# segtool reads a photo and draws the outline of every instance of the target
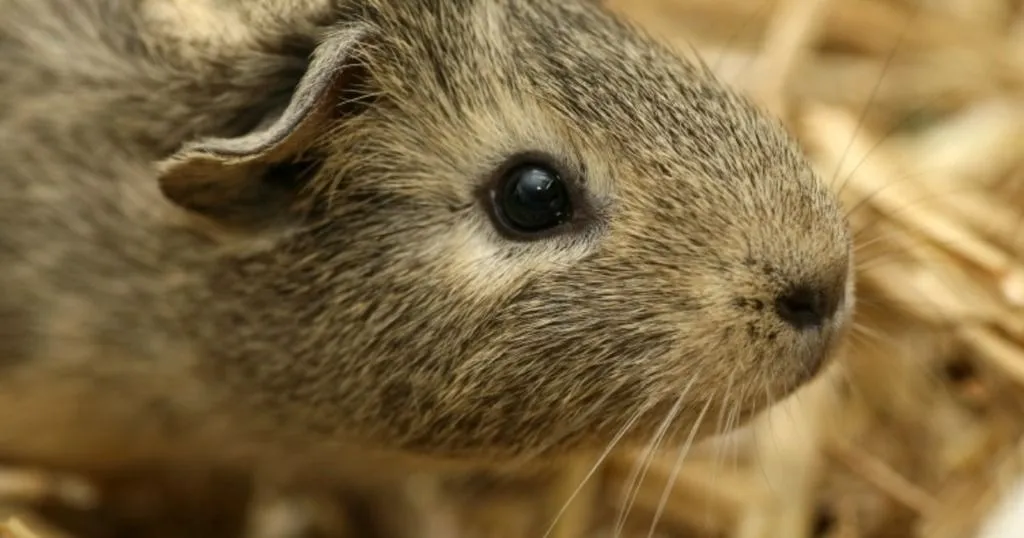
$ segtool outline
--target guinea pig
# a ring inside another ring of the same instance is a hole
[[[780,123],[716,79],[705,65],[690,62],[590,0],[369,0],[246,2],[3,0],[0,33],[0,453],[7,460],[95,468],[145,461],[224,459],[259,467],[288,466],[320,473],[341,454],[379,454],[433,464],[544,459],[621,444],[648,443],[653,434],[713,433],[716,412],[746,417],[799,387],[821,369],[848,321],[852,307],[851,240],[843,210]]]

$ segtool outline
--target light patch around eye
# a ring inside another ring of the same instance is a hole
[[[480,190],[509,158],[526,153],[551,155],[578,186],[579,191],[603,210],[614,193],[613,163],[597,141],[591,139],[533,94],[483,79],[484,86],[454,115],[442,115],[435,118],[445,123],[432,129],[433,136],[427,143],[429,150],[420,155],[419,168],[430,173],[408,183],[411,195],[421,196],[425,184],[432,185],[456,206],[464,207],[451,215],[450,224],[420,244],[422,260],[445,273],[443,280],[461,283],[453,291],[477,298],[512,293],[528,280],[544,277],[545,273],[569,269],[599,248],[602,236],[600,221],[576,231],[530,241],[511,241],[497,230],[485,207],[479,202]]]
[[[545,273],[570,267],[577,261],[589,254],[594,245],[584,240],[561,241],[557,240],[518,244],[506,242],[492,228],[486,216],[476,213],[459,218],[458,223],[450,231],[423,245],[423,255],[430,259],[444,258],[446,262],[441,269],[449,274],[445,280],[463,283],[457,290],[479,298],[508,294],[528,279],[540,277]]]

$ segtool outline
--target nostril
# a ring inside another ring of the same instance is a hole
[[[777,314],[787,323],[798,329],[808,329],[821,327],[834,313],[838,304],[836,295],[826,290],[805,286],[796,286],[779,295],[775,304]]]

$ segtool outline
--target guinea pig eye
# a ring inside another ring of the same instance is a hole
[[[572,203],[569,189],[560,174],[550,166],[534,163],[526,163],[507,170],[499,180],[493,196],[494,209],[499,226],[507,228],[506,232],[521,236],[538,234],[549,230],[569,221],[572,216]]]

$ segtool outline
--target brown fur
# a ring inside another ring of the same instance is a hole
[[[702,65],[692,65],[590,2],[538,0],[196,2],[143,0],[2,0],[0,28],[0,452],[9,458],[75,466],[118,466],[130,461],[223,459],[325,472],[315,464],[383,452],[435,461],[498,462],[602,448],[638,412],[642,417],[627,439],[644,443],[679,399],[673,429],[686,433],[702,410],[750,413],[795,389],[817,370],[851,309],[850,241],[841,210],[779,124],[718,83]],[[476,196],[481,184],[508,155],[528,149],[550,153],[579,179],[591,217],[567,233],[532,242],[511,241],[495,233]],[[801,283],[838,287],[848,299],[823,332],[799,332],[784,324],[770,309],[777,295]],[[306,100],[301,125],[240,157],[212,150],[261,136],[290,102]],[[319,66],[338,70],[322,92],[301,97],[300,77]]]

